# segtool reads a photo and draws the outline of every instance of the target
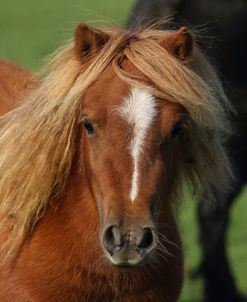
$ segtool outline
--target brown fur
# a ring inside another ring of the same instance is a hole
[[[0,116],[10,111],[15,107],[17,103],[23,99],[24,95],[28,93],[36,84],[39,78],[31,72],[25,69],[20,66],[10,62],[0,60],[0,73],[1,77],[0,86]]]
[[[222,185],[226,183],[229,167],[222,143],[223,137],[229,130],[225,112],[227,101],[215,74],[197,50],[192,54],[193,43],[187,43],[188,35],[183,28],[182,33],[185,42],[181,44],[181,33],[164,33],[153,30],[136,33],[105,31],[100,36],[100,31],[80,25],[76,33],[76,43],[69,45],[57,55],[47,76],[22,105],[1,119],[0,139],[1,147],[0,169],[5,172],[0,175],[0,206],[2,233],[0,284],[0,301],[41,301],[119,301],[123,302],[156,301],[173,302],[177,300],[181,289],[183,277],[183,260],[182,249],[173,212],[173,202],[181,185],[181,176],[186,175],[195,186],[199,181],[208,188],[211,184],[210,177],[212,172],[217,174]],[[149,132],[141,165],[140,192],[136,201],[131,205],[128,196],[132,164],[126,148],[129,143],[131,135],[126,125],[114,113],[114,109],[129,92],[131,84],[152,92],[157,98],[159,115]],[[123,229],[133,228],[135,224],[142,226],[149,222],[154,224],[159,240],[156,250],[143,267],[128,269],[111,267],[104,255],[99,237],[103,227],[110,219],[121,220]],[[97,136],[92,139],[87,136],[82,124],[88,116],[93,123]],[[172,133],[177,122],[182,123],[183,133],[179,138],[172,139]],[[150,211],[151,199],[155,199],[155,212]],[[83,41],[80,35],[80,29],[87,32]],[[20,96],[26,91],[19,85]],[[170,45],[175,45],[176,50],[172,49]]]

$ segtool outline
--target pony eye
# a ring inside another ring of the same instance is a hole
[[[177,137],[180,133],[182,129],[182,124],[183,123],[180,122],[176,123],[171,134],[172,139],[173,138]]]
[[[87,121],[87,122],[84,123],[84,127],[86,130],[88,135],[90,136],[94,135],[95,131],[91,123]]]

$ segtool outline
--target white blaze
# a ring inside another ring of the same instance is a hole
[[[138,88],[132,88],[129,96],[124,98],[123,102],[118,109],[118,111],[122,117],[126,120],[133,129],[133,134],[131,142],[129,148],[133,161],[133,171],[131,184],[130,197],[133,203],[138,193],[138,177],[139,179],[138,166],[139,160],[141,153],[142,153],[146,135],[154,119],[157,115],[156,105],[155,101],[155,97],[151,94],[145,91]]]

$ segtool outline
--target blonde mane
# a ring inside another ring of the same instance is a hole
[[[139,86],[150,91],[156,96],[174,102],[180,103],[186,110],[190,118],[190,123],[185,133],[184,141],[185,155],[180,167],[181,175],[196,187],[201,184],[209,193],[216,178],[221,186],[225,187],[231,170],[223,144],[230,131],[227,115],[230,109],[228,101],[224,94],[220,83],[215,73],[199,50],[195,49],[193,61],[190,65],[183,64],[160,46],[158,42],[166,37],[167,31],[147,29],[134,34],[136,38],[132,40],[133,34],[123,30],[109,31],[110,39],[99,53],[88,62],[83,64],[76,55],[73,42],[57,53],[51,61],[49,65],[47,74],[39,87],[25,100],[24,104],[0,119],[0,226],[2,241],[0,249],[1,263],[9,256],[13,255],[23,242],[29,232],[44,212],[50,200],[64,189],[70,170],[76,146],[76,141],[75,137],[77,126],[80,122],[80,109],[81,99],[89,85],[95,81],[107,67],[112,66],[119,77],[132,85]],[[126,73],[121,67],[122,58],[126,58],[131,62],[146,76],[151,80],[149,84]]]

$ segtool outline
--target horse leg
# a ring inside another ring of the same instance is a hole
[[[200,242],[202,250],[202,263],[200,268],[200,272],[205,282],[205,296],[207,302],[217,302],[221,301],[228,302],[238,302],[243,301],[236,287],[227,258],[226,247],[226,238],[227,228],[229,224],[229,212],[232,204],[239,193],[245,181],[242,180],[236,183],[232,191],[224,195],[221,191],[216,192],[216,203],[211,203],[204,199],[200,201],[198,209],[198,214],[200,230]],[[242,174],[240,170],[245,168],[243,166],[238,169],[239,174]]]

